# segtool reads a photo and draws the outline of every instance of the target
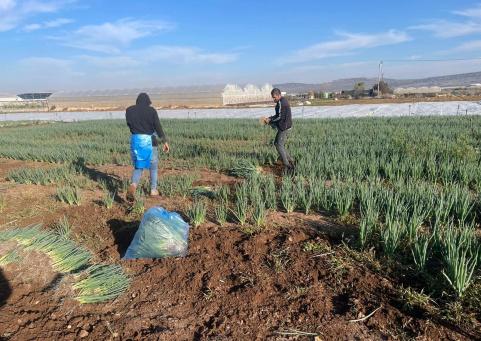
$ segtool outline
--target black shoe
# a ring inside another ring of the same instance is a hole
[[[284,175],[293,175],[295,168],[294,166],[290,165],[289,166],[285,166],[283,172]]]

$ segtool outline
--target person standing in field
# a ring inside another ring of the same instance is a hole
[[[150,169],[150,195],[155,196],[159,195],[157,188],[158,164],[158,143],[157,138],[161,140],[163,144],[162,148],[165,153],[169,153],[170,149],[166,136],[161,126],[157,112],[151,105],[151,101],[149,97],[146,93],[140,93],[137,98],[136,104],[126,109],[126,121],[131,133],[130,144],[131,156],[134,167],[130,184],[127,194],[127,199],[134,200],[136,190],[142,175],[143,169]]]
[[[292,172],[294,168],[293,161],[291,157],[285,148],[285,144],[289,131],[292,127],[292,118],[291,109],[288,100],[282,96],[281,92],[278,88],[274,88],[271,92],[271,96],[276,104],[275,109],[275,115],[267,118],[263,119],[265,124],[268,124],[277,129],[277,133],[274,142],[276,148],[283,163],[285,172]]]

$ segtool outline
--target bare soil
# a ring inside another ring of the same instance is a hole
[[[0,268],[0,339],[11,340],[144,340],[311,340],[317,335],[319,340],[385,340],[408,339],[431,340],[465,340],[481,338],[481,332],[476,327],[463,329],[431,316],[425,311],[406,311],[399,299],[397,283],[381,273],[349,257],[339,242],[344,238],[348,238],[356,232],[356,226],[339,225],[328,218],[317,215],[271,213],[268,218],[269,226],[261,231],[251,235],[242,232],[240,227],[232,223],[222,227],[214,223],[210,212],[208,222],[190,230],[189,253],[185,258],[123,261],[122,256],[134,235],[141,217],[130,214],[128,205],[120,196],[110,211],[97,203],[102,194],[100,190],[86,190],[82,206],[72,207],[54,201],[55,186],[31,186],[8,183],[0,177],[0,193],[7,195],[7,206],[1,214],[0,228],[42,222],[49,228],[64,214],[73,226],[72,238],[93,252],[97,261],[120,263],[132,280],[129,290],[114,301],[100,304],[78,304],[69,288],[70,275],[62,276],[53,272],[47,257],[40,254],[21,252],[22,261]],[[190,198],[147,198],[146,208],[158,205],[182,213],[190,202]],[[199,184],[235,183],[236,179],[202,169]],[[129,167],[105,166],[96,169],[107,176],[128,176]],[[21,164],[17,161],[0,160],[0,174]],[[309,241],[317,243],[322,249],[315,252],[304,252],[303,245]],[[16,246],[11,243],[2,243],[0,247],[0,255]],[[38,209],[23,215],[19,212],[32,205]],[[179,171],[165,168],[160,175]],[[352,320],[361,319],[375,311],[372,316],[356,323]],[[299,331],[314,334],[302,337]]]

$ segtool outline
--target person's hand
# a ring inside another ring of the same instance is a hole
[[[166,141],[163,145],[163,149],[162,147],[163,152],[168,153],[170,152],[170,147],[168,143]]]
[[[271,119],[267,117],[263,117],[262,119],[262,123],[265,125],[269,124],[270,120]]]

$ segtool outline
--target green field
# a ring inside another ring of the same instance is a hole
[[[159,156],[170,166],[181,169],[206,168],[228,174],[242,174],[247,180],[229,190],[217,189],[217,197],[214,201],[216,218],[221,224],[230,211],[245,233],[260,233],[267,224],[266,211],[300,212],[333,217],[339,222],[352,225],[359,231],[355,240],[344,241],[356,252],[374,253],[400,280],[440,302],[460,302],[465,309],[481,314],[481,259],[479,231],[481,207],[481,117],[411,117],[403,118],[296,120],[287,147],[297,163],[295,174],[281,179],[271,173],[278,157],[271,143],[275,132],[253,120],[166,120],[162,122],[171,144],[171,154]],[[97,121],[78,123],[55,123],[38,126],[4,127],[0,129],[0,158],[58,163],[58,171],[18,171],[10,174],[11,179],[20,182],[56,183],[82,171],[70,166],[81,161],[91,165],[117,164],[129,165],[129,132],[124,121]],[[187,195],[193,180],[179,175],[161,180],[159,187],[162,193]],[[202,201],[196,201],[187,213],[195,225],[202,223],[206,213]],[[261,166],[264,171],[258,172],[256,166]]]

